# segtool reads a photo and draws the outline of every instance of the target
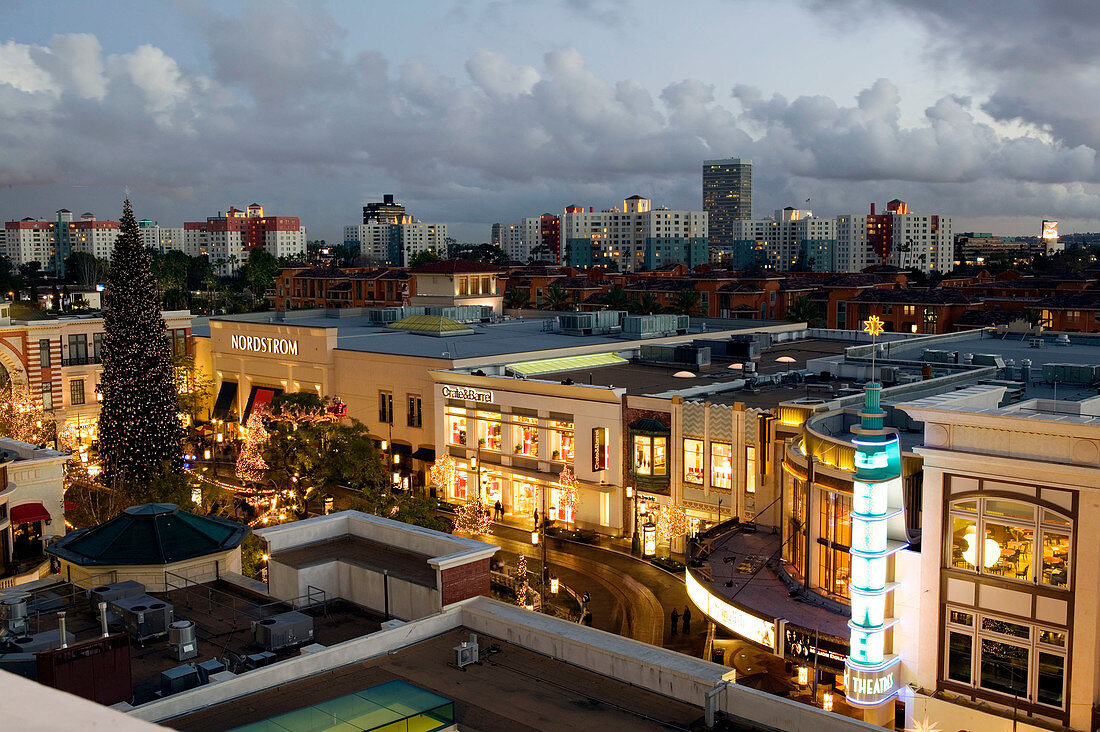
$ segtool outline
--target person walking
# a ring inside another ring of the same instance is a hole
[[[690,635],[690,630],[691,612],[689,606],[685,605],[682,615],[682,632],[684,636]]]
[[[538,529],[539,523],[539,513],[537,507],[534,511],[533,515],[534,519],[534,525],[536,529]]]
[[[588,627],[592,627],[593,622],[592,613],[586,610],[582,619],[583,624]]]
[[[499,499],[494,503],[494,509],[497,520],[502,520],[504,512],[503,507]]]
[[[678,622],[680,617],[677,609],[674,607],[670,615],[671,619],[671,635],[676,637],[678,630]]]

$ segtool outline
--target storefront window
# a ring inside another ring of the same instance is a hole
[[[951,509],[951,567],[990,574],[1023,582],[1036,582],[1055,587],[1069,587],[1071,523],[1068,518],[1050,510],[1039,511],[1036,507],[1019,501],[988,498],[955,502]],[[1036,555],[1036,536],[1040,536],[1041,555]],[[1040,514],[1042,523],[1035,521]]]
[[[479,439],[483,448],[490,450],[497,451],[501,451],[501,415],[497,412],[478,411],[477,416],[479,423]]]
[[[574,457],[574,434],[573,423],[561,421],[550,421],[551,460],[560,460],[572,464]]]
[[[534,512],[537,507],[536,499],[538,495],[538,490],[537,486],[527,482],[515,481],[513,484],[513,513],[522,518],[533,518]]]
[[[487,470],[482,473],[482,487],[486,501],[491,507],[499,499],[503,504],[502,481],[501,474]]]
[[[732,489],[732,445],[724,443],[711,442],[711,486],[717,488]]]
[[[684,483],[702,485],[704,481],[704,441],[697,439],[684,439]]]
[[[449,412],[447,416],[448,432],[448,440],[451,444],[462,445],[466,445],[467,427],[467,417],[463,414],[458,414]]]
[[[746,445],[746,493],[751,494],[755,494],[756,490],[757,477],[756,454],[756,447],[751,445]]]
[[[641,435],[634,435],[634,470],[637,475],[667,475],[666,452],[666,438]]]
[[[852,497],[831,491],[820,491],[819,527],[818,550],[820,554],[818,559],[820,588],[828,593],[842,597],[849,598],[851,526]]]
[[[538,457],[538,417],[519,416],[518,414],[515,418],[514,432],[516,441],[515,454]]]
[[[786,497],[784,515],[783,558],[789,564],[788,569],[801,579],[806,572],[805,557],[807,538],[807,515],[808,485],[806,481],[790,475],[789,489],[785,491]]]
[[[552,486],[550,489],[550,506],[547,508],[551,518],[555,520],[571,524],[575,521],[574,514],[574,510],[564,499],[564,491]]]
[[[990,639],[981,639],[981,668],[980,685],[984,688],[1014,696],[1027,697],[1029,649],[1013,644]]]
[[[467,500],[468,494],[468,475],[466,471],[456,471],[454,487],[452,492],[453,498],[461,500]]]

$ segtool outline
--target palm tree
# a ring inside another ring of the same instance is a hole
[[[543,309],[555,311],[573,310],[571,294],[555,284],[546,289],[544,300]]]
[[[613,310],[627,310],[630,306],[630,299],[627,295],[626,291],[621,287],[613,287],[607,293],[607,308]]]
[[[505,290],[503,301],[503,305],[505,309],[523,309],[529,307],[530,301],[529,291],[518,287],[513,287]]]
[[[697,315],[701,304],[701,298],[700,293],[691,288],[685,288],[678,291],[675,296],[673,306],[673,310],[680,314],[691,316]]]
[[[661,307],[657,296],[651,292],[644,292],[638,299],[633,302],[632,312],[643,314],[652,314],[660,311]]]
[[[796,322],[806,322],[809,328],[824,327],[824,319],[822,315],[820,306],[805,296],[800,296],[788,305],[785,316],[787,321]]]

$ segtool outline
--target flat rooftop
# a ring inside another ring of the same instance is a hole
[[[919,360],[923,349],[958,351],[961,357],[963,353],[1000,355],[1006,360],[1013,359],[1018,368],[1022,359],[1031,359],[1033,371],[1037,370],[1041,373],[1042,366],[1049,363],[1100,364],[1100,337],[1076,333],[1062,334],[1045,333],[1042,338],[1042,347],[1036,347],[1031,344],[1035,337],[1009,333],[1003,337],[978,329],[966,332],[969,337],[963,338],[954,333],[952,337],[945,337],[941,345],[930,339],[918,339],[895,341],[890,344],[889,358]],[[1069,336],[1062,346],[1057,338],[1061,335]]]
[[[390,681],[401,680],[429,690],[454,701],[455,721],[464,730],[487,732],[517,732],[521,730],[603,729],[608,730],[648,730],[687,729],[702,718],[702,709],[575,666],[480,633],[481,663],[460,669],[451,665],[454,647],[469,639],[470,630],[460,628],[373,658],[164,721],[159,724],[184,732],[221,732]]]
[[[167,636],[151,639],[142,644],[131,639],[131,662],[134,703],[140,704],[154,700],[159,689],[161,672],[188,663],[197,663],[215,658],[235,660],[264,650],[254,644],[251,627],[252,621],[295,609],[284,603],[274,603],[248,593],[223,580],[164,593],[147,593],[173,606],[174,620],[191,620],[195,622],[199,656],[188,661],[178,661],[170,655]],[[75,636],[75,643],[101,636],[98,611],[93,611],[85,590],[69,583],[60,582],[34,592],[28,604],[30,633],[58,633],[57,611],[66,610],[66,630]],[[328,646],[380,630],[382,618],[344,601],[331,599],[327,604],[299,610],[314,618],[314,642]],[[289,649],[276,654],[281,659],[298,655],[298,649]],[[120,623],[111,625],[111,632],[124,632]]]
[[[298,569],[335,560],[339,560],[379,572],[387,569],[390,574],[413,583],[434,588],[436,584],[436,569],[427,563],[432,556],[399,549],[388,544],[354,536],[344,536],[328,540],[272,553],[271,558],[279,563]]]
[[[323,310],[290,311],[284,320],[277,320],[274,313],[256,313],[210,318],[222,322],[242,322],[317,328],[335,328],[337,332],[337,348],[342,350],[456,360],[604,345],[610,350],[636,348],[656,339],[616,334],[570,335],[555,330],[553,318],[523,319],[509,319],[488,323],[468,323],[474,334],[438,337],[390,330],[371,322],[368,316],[326,317]],[[731,332],[751,332],[770,327],[796,325],[785,321],[771,321],[736,319],[693,318],[686,334],[680,338],[719,336]],[[201,337],[210,337],[210,322],[196,319],[192,324],[192,334]]]
[[[721,358],[700,369],[685,364],[666,364],[630,363],[538,375],[538,379],[545,380],[570,378],[579,384],[591,384],[625,389],[628,395],[672,395],[668,392],[679,391],[686,398],[705,398],[713,403],[743,402],[747,407],[770,408],[808,393],[804,384],[765,385],[754,389],[743,388],[742,370],[729,368],[735,361],[731,358]],[[852,342],[826,339],[806,339],[779,343],[765,350],[756,362],[757,374],[783,374],[804,369],[809,359],[841,354]],[[696,376],[689,378],[675,377],[675,373],[687,370]],[[794,358],[793,362],[778,362],[778,358]]]

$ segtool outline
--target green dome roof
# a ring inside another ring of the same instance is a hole
[[[251,531],[247,526],[214,516],[198,516],[179,509],[174,503],[151,503],[129,507],[120,515],[102,524],[74,531],[59,539],[46,549],[47,553],[81,566],[146,565],[162,565],[208,555],[237,547]]]

